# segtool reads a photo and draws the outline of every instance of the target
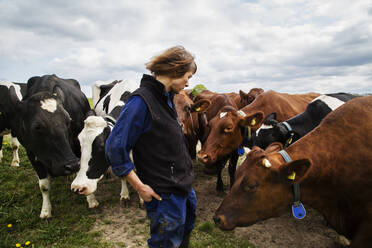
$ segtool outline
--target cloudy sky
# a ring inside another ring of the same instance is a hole
[[[73,78],[78,80],[87,96],[91,95],[90,85],[96,80],[127,79],[138,82],[143,73],[147,73],[144,64],[153,56],[174,45],[182,45],[196,57],[198,70],[190,82],[190,87],[202,82],[210,90],[220,92],[236,92],[240,89],[247,91],[254,87],[292,93],[300,93],[312,91],[326,93],[342,91],[356,93],[372,93],[372,0],[311,0],[307,1],[293,0],[124,0],[87,1],[65,0],[46,1],[37,0],[0,0],[0,79],[25,83],[32,76],[54,73],[63,78]]]

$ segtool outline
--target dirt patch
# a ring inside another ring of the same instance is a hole
[[[335,242],[338,237],[337,233],[326,225],[326,223],[322,217],[317,211],[305,206],[308,214],[304,220],[297,220],[293,218],[289,209],[288,213],[278,218],[274,218],[257,223],[249,227],[241,228],[237,228],[231,233],[237,237],[247,237],[252,244],[259,248],[311,248],[315,247],[320,248],[333,248],[338,247]],[[97,198],[101,205],[97,210],[97,220],[92,231],[97,231],[103,234],[103,239],[111,243],[116,247],[147,247],[146,241],[149,237],[149,226],[145,210],[138,207],[138,196],[134,193],[131,194],[131,200],[128,207],[117,204],[104,204],[112,199],[112,194],[117,194],[115,201],[119,202],[120,181],[117,179],[112,179],[102,182],[98,187]],[[211,221],[215,211],[223,199],[224,195],[216,193],[216,177],[203,174],[201,165],[194,165],[196,178],[194,186],[198,199],[197,216],[197,224],[203,223],[207,221]],[[223,180],[226,186],[229,180],[225,171]]]

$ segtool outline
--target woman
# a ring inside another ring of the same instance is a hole
[[[151,75],[144,74],[139,88],[134,91],[123,108],[121,114],[106,143],[106,155],[114,173],[119,176],[125,176],[127,180],[136,190],[145,202],[148,217],[150,221],[150,238],[148,242],[149,247],[188,247],[190,233],[194,226],[196,214],[196,196],[192,186],[194,176],[191,159],[187,149],[181,127],[177,119],[177,115],[173,101],[173,96],[188,86],[188,81],[196,71],[197,67],[193,56],[181,46],[177,46],[168,49],[161,54],[153,58],[146,64],[146,68],[150,71]],[[129,150],[133,151],[134,165],[129,158]],[[133,171],[135,165],[137,172]]]

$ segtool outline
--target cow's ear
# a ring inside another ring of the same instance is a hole
[[[301,160],[296,160],[285,164],[281,166],[280,166],[279,170],[280,176],[283,179],[287,181],[292,181],[296,183],[300,183],[304,178],[306,173],[310,167],[312,162],[308,159],[299,159]]]
[[[211,105],[211,101],[207,99],[202,99],[198,101],[191,105],[191,112],[202,112],[206,111],[209,106]]]
[[[21,112],[22,114],[22,106],[23,106],[21,101],[18,97],[15,90],[15,87],[11,86],[9,89],[9,97],[7,101],[8,101],[8,106],[9,106],[11,110],[12,108],[11,112],[20,114]]]
[[[271,143],[265,150],[266,153],[269,153],[278,152],[283,149],[283,145],[279,142],[273,142],[275,143]]]
[[[261,125],[263,121],[264,117],[264,113],[260,111],[257,112],[253,114],[249,115],[248,115],[244,117],[240,120],[240,126],[249,126],[252,130],[253,131],[257,130]]]
[[[54,85],[53,92],[52,94],[57,97],[57,98],[61,100],[62,103],[65,102],[65,94],[59,85],[56,85],[55,87]]]

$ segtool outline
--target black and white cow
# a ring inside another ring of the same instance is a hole
[[[275,113],[268,115],[259,129],[252,136],[253,146],[258,146],[264,149],[272,143],[275,142],[280,142],[285,146],[287,146],[299,139],[319,125],[323,118],[328,114],[346,102],[358,96],[346,93],[336,93],[334,94],[324,94],[316,98],[309,104],[304,112],[293,117],[283,122],[277,122]]]
[[[84,117],[90,108],[88,100],[81,90],[78,82],[73,79],[64,79],[60,78],[55,75],[45,75],[30,78],[27,83],[27,92],[22,101],[16,96],[14,88],[10,86],[10,102],[13,109],[17,114],[11,122],[11,131],[25,148],[29,159],[37,173],[39,180],[39,185],[43,199],[42,207],[40,217],[45,218],[51,217],[51,205],[49,197],[50,187],[50,177],[63,176],[76,172],[79,168],[80,145],[77,137],[83,127]]]
[[[97,188],[97,183],[103,176],[110,166],[106,160],[105,155],[105,143],[116,121],[120,114],[121,110],[129,96],[138,86],[128,81],[119,81],[118,80],[105,82],[99,81],[93,84],[92,87],[94,110],[89,112],[84,122],[84,127],[78,136],[81,147],[81,152],[80,169],[71,185],[72,191],[88,196],[87,199],[89,208],[94,208],[99,204],[94,195]],[[129,193],[125,178],[121,178],[122,186],[120,196],[120,201],[129,202]]]
[[[10,133],[10,120],[13,119],[16,113],[12,112],[12,109],[7,100],[9,97],[9,91],[10,87],[14,87],[17,98],[21,101],[27,90],[27,85],[23,83],[18,83],[8,82],[0,82],[0,163],[3,157],[2,145],[3,141],[3,136]],[[20,144],[17,138],[12,136],[11,143],[13,152],[13,156],[12,160],[11,165],[12,166],[18,167],[20,161],[18,153],[19,146]]]

